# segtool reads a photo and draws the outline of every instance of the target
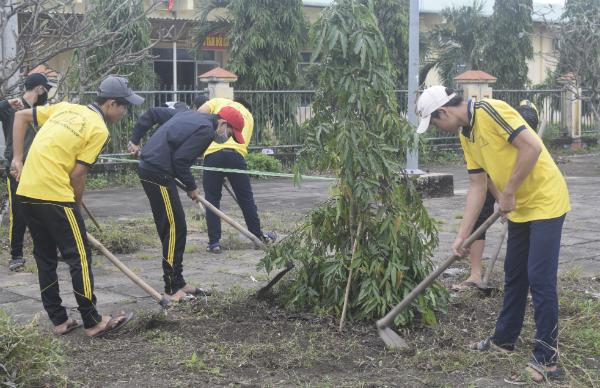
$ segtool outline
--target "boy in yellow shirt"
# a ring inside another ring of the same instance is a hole
[[[37,264],[41,296],[44,307],[55,327],[55,333],[65,334],[83,325],[88,336],[97,337],[121,328],[132,319],[133,313],[114,317],[99,315],[96,309],[97,302],[94,293],[94,282],[91,265],[92,257],[81,212],[82,196],[85,189],[86,174],[110,139],[106,121],[117,123],[125,114],[129,104],[140,104],[145,100],[134,94],[126,80],[119,77],[109,77],[101,83],[95,102],[87,106],[77,105],[64,102],[48,107],[37,107],[16,112],[13,128],[13,149],[12,174],[19,184],[17,191],[34,244],[33,254]],[[59,294],[56,247],[61,251],[65,263],[69,264],[74,294],[83,322],[68,317]],[[23,146],[27,125],[32,122],[41,127],[28,152],[27,164],[23,166]]]
[[[208,101],[199,108],[199,112],[216,114],[226,107],[232,107],[240,111],[244,118],[245,124],[242,132],[246,143],[241,144],[230,140],[222,144],[212,143],[205,152],[203,166],[210,167],[243,170],[248,170],[245,158],[248,154],[247,147],[252,136],[254,121],[251,112],[251,105],[244,99],[231,100],[223,98],[216,98]],[[243,214],[248,230],[267,244],[271,244],[277,239],[274,232],[263,233],[257,211],[257,207],[254,199],[249,174],[204,170],[202,179],[206,200],[216,207],[220,209],[223,182],[229,180]],[[220,218],[208,210],[206,214],[207,230],[209,238],[208,252],[220,254],[221,222]]]
[[[558,327],[558,299],[556,287],[561,234],[566,213],[571,209],[566,182],[536,133],[515,110],[503,101],[489,99],[480,101],[470,100],[466,102],[451,89],[434,85],[423,92],[417,103],[417,110],[422,119],[417,132],[423,134],[431,124],[446,132],[455,133],[460,129],[460,141],[465,154],[470,181],[464,214],[456,241],[452,247],[453,253],[461,257],[467,254],[465,250],[458,252],[459,247],[468,237],[482,208],[487,188],[486,172],[500,192],[498,209],[502,215],[502,220],[509,223],[505,264],[505,289],[503,309],[499,316],[493,336],[469,347],[475,351],[495,350],[512,353],[522,328],[527,302],[527,294],[530,289],[534,306],[537,331],[533,359],[527,364],[524,372],[537,381],[559,377],[564,372],[556,367]],[[527,380],[522,376],[510,376],[513,382]]]

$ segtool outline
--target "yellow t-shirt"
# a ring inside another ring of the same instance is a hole
[[[253,122],[253,117],[247,109],[241,104],[225,98],[217,98],[207,101],[206,103],[210,108],[212,114],[217,114],[223,107],[230,106],[240,111],[244,119],[245,123],[242,133],[244,139],[246,143],[244,144],[239,144],[231,138],[225,143],[220,144],[213,142],[211,144],[205,152],[204,157],[214,152],[227,148],[236,150],[244,157],[248,154],[247,147],[250,141],[252,135],[254,120]]]
[[[70,174],[76,163],[91,166],[95,163],[98,156],[108,143],[110,135],[105,123],[102,111],[94,104],[87,106],[77,105],[64,102],[48,107],[38,107],[33,109],[34,123],[42,127],[33,141],[20,179],[17,194],[36,199],[63,202],[74,202],[74,191],[70,184]]]
[[[518,149],[510,144],[516,136],[523,130],[529,131],[542,145],[543,149],[534,168],[516,192],[516,209],[510,213],[510,220],[519,223],[536,220],[556,218],[571,210],[567,186],[564,179],[544,145],[537,135],[527,124],[517,111],[503,101],[491,99],[487,99],[479,102],[468,100],[468,114],[470,127],[463,127],[459,137],[465,154],[469,173],[480,173],[487,172],[498,189],[503,190],[514,170]]]

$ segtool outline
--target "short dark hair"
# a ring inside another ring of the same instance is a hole
[[[238,103],[245,107],[248,111],[250,113],[252,113],[252,104],[244,98],[240,97],[237,98],[233,100],[233,101]]]
[[[97,105],[102,105],[111,100],[115,100],[118,106],[126,106],[126,107],[130,105],[130,102],[125,99],[126,98],[120,97],[103,97],[97,96],[93,102]]]
[[[460,105],[464,100],[462,96],[456,95],[456,96],[452,98],[452,99],[442,106],[443,107],[455,107]],[[438,119],[440,119],[440,115],[438,110],[435,111],[431,113],[431,118]],[[448,96],[452,95],[456,91],[454,89],[450,88],[446,88],[445,91]]]
[[[233,129],[232,125],[228,122],[227,123],[227,128],[231,128],[233,131]],[[217,113],[217,116],[222,119],[225,120],[224,118],[219,115],[219,113]]]
[[[197,110],[198,109],[208,101],[208,97],[205,95],[204,94],[197,96],[194,100],[191,106],[195,106]]]

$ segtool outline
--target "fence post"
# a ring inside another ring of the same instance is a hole
[[[204,74],[198,76],[199,80],[208,84],[207,89],[209,92],[209,99],[220,98],[226,98],[232,100],[234,99],[234,91],[233,87],[230,87],[230,82],[234,82],[238,79],[236,75],[218,67]]]
[[[582,106],[582,101],[576,98],[577,95],[581,95],[582,90],[579,88],[573,88],[574,77],[572,73],[570,73],[558,79],[558,83],[563,86],[563,96],[561,116],[562,116],[563,130],[570,134],[571,140],[571,148],[576,149],[581,148],[581,128]]]
[[[454,81],[462,87],[463,91],[463,97],[465,100],[474,99],[478,101],[485,99],[492,98],[492,94],[493,90],[490,84],[496,82],[497,78],[490,75],[482,71],[476,71],[470,70],[454,78]]]

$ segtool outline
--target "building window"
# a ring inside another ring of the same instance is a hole
[[[311,55],[312,57],[313,52],[300,52],[301,58],[301,60],[298,65],[298,70],[300,74],[304,74],[306,70],[305,69],[312,64],[310,62]],[[322,53],[319,53],[319,54],[315,60],[315,62],[320,62],[322,58]]]

